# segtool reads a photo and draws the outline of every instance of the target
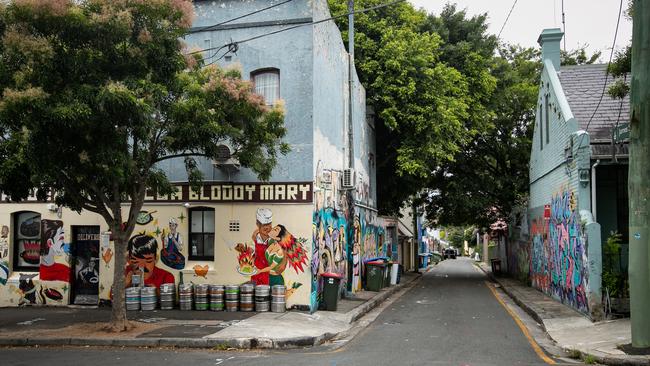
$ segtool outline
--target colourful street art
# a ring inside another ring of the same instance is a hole
[[[156,266],[158,251],[158,243],[155,237],[145,233],[132,236],[128,243],[128,262],[125,270],[126,282],[126,287],[133,286],[133,275],[142,275],[145,286],[153,286],[158,288],[165,283],[174,283],[174,276],[169,272]]]
[[[588,313],[587,289],[588,277],[588,262],[585,244],[585,237],[582,231],[579,215],[577,211],[577,202],[573,192],[564,191],[553,196],[550,205],[550,217],[539,217],[532,220],[531,227],[531,240],[530,269],[532,285],[546,293],[584,313]]]
[[[161,242],[164,244],[160,254],[162,263],[173,269],[180,270],[185,267],[185,258],[181,251],[183,242],[181,234],[177,232],[178,224],[175,218],[169,218],[169,231],[163,229],[161,237]]]
[[[0,285],[6,285],[9,275],[9,245],[8,241],[9,227],[3,224],[0,233]]]
[[[272,225],[273,213],[269,208],[258,208],[256,212],[256,228],[251,236],[254,244],[238,243],[235,247],[238,262],[237,271],[243,275],[251,275],[251,281],[257,285],[263,284],[272,286],[277,285],[282,285],[286,286],[285,298],[289,298],[303,283],[297,282],[285,283],[284,272],[290,266],[296,274],[303,273],[307,265],[308,255],[307,239],[294,237],[283,224]]]
[[[314,194],[315,208],[312,217],[312,237],[313,249],[311,266],[313,275],[312,290],[312,307],[316,307],[319,303],[322,295],[322,285],[319,279],[323,273],[334,273],[342,275],[342,286],[352,292],[356,292],[362,289],[361,279],[364,271],[363,261],[381,256],[386,256],[388,247],[383,244],[384,232],[375,213],[361,208],[355,208],[354,213],[350,218],[345,191],[338,189],[340,172],[332,170],[317,170],[316,185],[317,189]]]
[[[54,220],[41,220],[41,250],[40,267],[39,272],[41,281],[57,281],[70,282],[70,277],[69,256],[69,245],[65,245],[65,234],[62,221]]]

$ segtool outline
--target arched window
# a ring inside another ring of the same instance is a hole
[[[254,89],[256,93],[264,97],[265,103],[270,106],[275,104],[278,99],[280,99],[280,70],[273,68],[263,69],[257,70],[251,73],[251,79],[254,85]]]
[[[40,262],[41,236],[41,217],[40,213],[29,211],[22,211],[13,214],[13,225],[14,229],[13,242],[13,254],[14,270],[38,270]]]

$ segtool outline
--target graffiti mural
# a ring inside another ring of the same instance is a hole
[[[33,279],[38,274],[20,274],[19,281],[19,287],[18,287],[21,297],[18,303],[20,306],[37,303],[37,289]]]
[[[158,243],[155,237],[149,234],[142,233],[131,237],[128,243],[128,262],[125,270],[126,282],[126,287],[133,286],[133,275],[141,275],[146,286],[153,286],[158,288],[165,283],[174,283],[174,276],[169,272],[157,266],[156,265],[158,254]]]
[[[582,231],[577,206],[576,198],[573,192],[563,191],[552,197],[550,205],[545,211],[544,217],[538,217],[532,220],[531,227],[530,273],[532,285],[546,293],[584,313],[588,313],[587,289],[588,277],[588,263],[585,242],[585,236]]]
[[[160,256],[161,256],[161,260],[164,264],[173,269],[179,270],[185,268],[185,257],[181,252],[183,243],[181,234],[177,232],[178,224],[175,218],[169,218],[169,230],[167,233],[167,229],[163,229],[161,239],[163,246]]]
[[[70,278],[69,255],[69,246],[65,242],[65,233],[62,221],[54,220],[41,220],[41,248],[40,267],[39,272],[41,281],[57,281],[70,282]]]
[[[297,274],[303,273],[307,265],[308,253],[307,239],[294,237],[283,224],[272,225],[273,213],[269,208],[258,208],[256,212],[256,228],[252,235],[253,244],[239,243],[234,248],[237,253],[237,272],[245,276],[251,276],[251,281],[257,285],[282,285],[286,286],[285,298],[289,298],[303,284],[296,281],[289,283],[285,282],[284,273],[289,266]]]
[[[0,285],[6,285],[9,275],[9,258],[8,260],[9,252],[9,245],[8,241],[9,227],[3,224],[0,233]]]
[[[313,310],[319,305],[322,294],[322,284],[319,278],[324,273],[334,273],[342,275],[341,283],[343,287],[348,286],[348,266],[349,260],[348,256],[349,238],[348,232],[349,228],[348,221],[347,199],[345,192],[339,189],[340,171],[322,169],[322,163],[319,162],[317,171],[316,182],[317,189],[314,193],[315,208],[312,215],[312,296],[311,301]]]

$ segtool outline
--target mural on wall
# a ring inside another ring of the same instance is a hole
[[[182,236],[177,230],[178,224],[175,218],[169,218],[169,230],[167,233],[167,229],[163,229],[161,239],[163,246],[160,256],[161,256],[161,260],[164,264],[173,269],[180,270],[185,267],[185,256],[181,253],[182,247]]]
[[[207,275],[209,271],[209,266],[207,265],[198,265],[198,264],[193,267],[195,277],[201,277],[205,279],[207,279]]]
[[[19,277],[19,287],[18,287],[21,297],[18,303],[20,307],[21,306],[29,304],[37,304],[37,294],[38,294],[36,286],[33,280],[33,278],[37,276],[37,274],[20,274]]]
[[[587,289],[588,275],[588,263],[585,245],[585,237],[582,231],[575,194],[566,190],[552,196],[551,204],[545,209],[544,217],[538,217],[532,220],[531,227],[531,241],[530,268],[532,285],[564,303],[569,305],[582,312],[588,313]]]
[[[9,274],[9,245],[8,241],[9,227],[3,224],[0,230],[0,285],[6,285]]]
[[[256,228],[252,234],[254,246],[240,242],[234,247],[237,253],[237,272],[243,275],[250,275],[252,282],[258,285],[263,284],[272,286],[277,285],[283,285],[287,287],[285,297],[289,298],[303,283],[297,282],[286,283],[283,274],[288,267],[292,268],[296,274],[303,273],[307,264],[308,252],[306,239],[293,236],[283,224],[272,225],[273,213],[269,208],[258,208],[256,212]]]
[[[165,283],[174,283],[174,276],[166,270],[156,266],[158,254],[158,242],[154,236],[146,233],[140,233],[130,238],[128,242],[128,262],[125,270],[126,282],[126,287],[133,286],[133,274],[142,275],[145,286],[153,286],[158,288]]]
[[[36,269],[39,268],[41,248],[41,233],[40,235],[41,225],[40,214],[33,212],[22,212],[16,214],[16,224],[18,228],[16,233],[17,251],[18,256],[17,261],[17,265],[21,267],[28,267]]]
[[[357,207],[352,218],[349,214],[346,191],[340,189],[340,171],[323,169],[320,161],[316,173],[314,198],[315,206],[312,218],[312,237],[313,249],[311,266],[313,275],[312,290],[312,309],[319,304],[322,293],[322,284],[318,277],[325,272],[335,273],[344,276],[341,280],[343,286],[354,292],[362,290],[362,279],[364,268],[364,260],[392,254],[389,246],[384,244],[384,231],[375,212]],[[370,187],[360,178],[357,187],[356,200],[368,200],[370,196]]]
[[[312,216],[312,261],[311,265],[312,277],[312,284],[311,303],[312,309],[317,309],[322,293],[322,284],[318,277],[324,273],[335,273],[342,276],[341,280],[342,286],[347,286],[348,278],[348,221],[347,198],[345,192],[339,188],[340,178],[340,171],[322,169],[322,162],[318,162],[314,196],[315,207]]]
[[[62,220],[41,220],[41,248],[40,267],[39,272],[41,281],[57,281],[70,282],[69,251],[69,246],[65,242],[65,234]]]

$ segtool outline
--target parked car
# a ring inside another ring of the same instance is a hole
[[[446,248],[444,251],[444,258],[447,259],[456,259],[457,255],[456,249],[454,248]]]

